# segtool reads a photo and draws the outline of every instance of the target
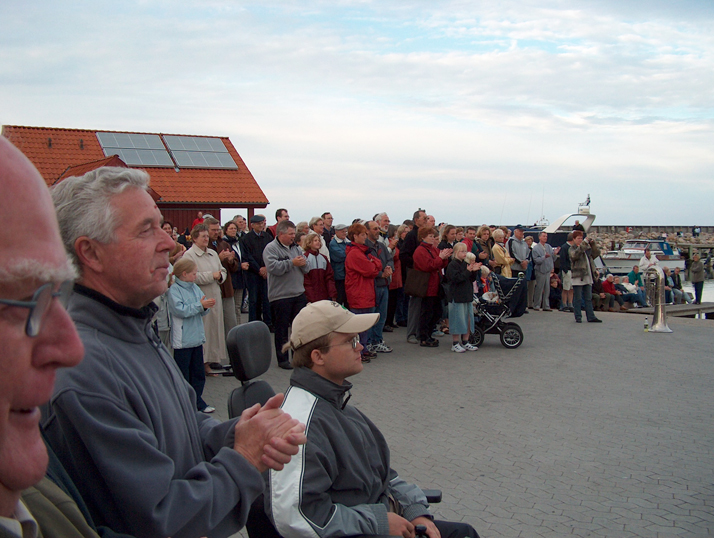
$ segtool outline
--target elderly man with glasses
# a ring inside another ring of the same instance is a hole
[[[35,536],[98,537],[96,529],[86,515],[84,503],[54,455],[47,451],[40,432],[40,408],[51,396],[57,369],[77,365],[83,357],[83,345],[65,308],[71,294],[75,271],[68,261],[61,240],[52,202],[45,183],[31,163],[5,138],[0,138],[0,214],[9,215],[21,208],[23,218],[8,220],[4,234],[0,235],[0,343],[0,466],[0,536],[19,537]],[[103,536],[115,535],[108,529],[100,529]]]

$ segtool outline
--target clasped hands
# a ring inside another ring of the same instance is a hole
[[[239,421],[235,424],[235,436],[234,449],[261,472],[268,469],[281,470],[290,461],[291,457],[298,453],[299,446],[306,443],[305,425],[294,419],[280,408],[284,398],[284,394],[277,394],[268,400],[262,407],[258,404],[244,410]]]

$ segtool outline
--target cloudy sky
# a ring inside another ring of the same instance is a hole
[[[714,181],[714,1],[656,0],[421,1],[359,0],[252,2],[212,0],[132,1],[77,0],[73,2],[6,0],[0,3],[0,124],[229,136],[270,200],[267,214],[284,205],[297,221],[330,209],[340,223],[387,209],[394,223],[410,216],[417,207],[426,208],[437,220],[458,223],[532,223],[543,215],[550,221],[574,210],[590,194],[597,224],[713,224]]]

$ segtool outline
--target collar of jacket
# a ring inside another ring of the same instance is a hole
[[[187,282],[182,280],[178,278],[177,277],[174,281],[174,285],[178,285],[183,288],[188,289],[190,289],[194,283],[195,282]]]
[[[319,375],[309,368],[305,367],[297,367],[293,372],[290,379],[290,384],[306,390],[327,401],[335,407],[339,409],[344,409],[348,399],[352,384],[345,380],[342,385],[338,385],[331,381]]]
[[[151,319],[159,308],[152,302],[140,309],[136,309],[119,304],[95,290],[76,283],[74,286],[74,292],[85,297],[92,299],[100,303],[109,308],[118,314],[124,316],[128,316],[139,319]]]
[[[365,244],[350,243],[347,245],[347,249],[352,250],[352,249],[356,249],[360,250],[365,253],[369,252],[369,247]]]

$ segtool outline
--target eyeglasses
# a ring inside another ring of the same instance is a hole
[[[40,331],[43,317],[49,308],[54,297],[58,297],[62,306],[66,307],[73,290],[74,280],[66,280],[60,284],[58,292],[53,291],[55,284],[51,283],[47,283],[39,287],[33,295],[32,300],[28,301],[20,301],[5,299],[0,299],[1,304],[29,309],[25,330],[27,336],[32,338],[37,336]]]
[[[334,347],[341,346],[347,344],[351,344],[351,346],[352,350],[356,350],[357,346],[359,343],[359,336],[356,336],[351,339],[345,342],[338,344],[327,346],[321,349],[328,349]]]

